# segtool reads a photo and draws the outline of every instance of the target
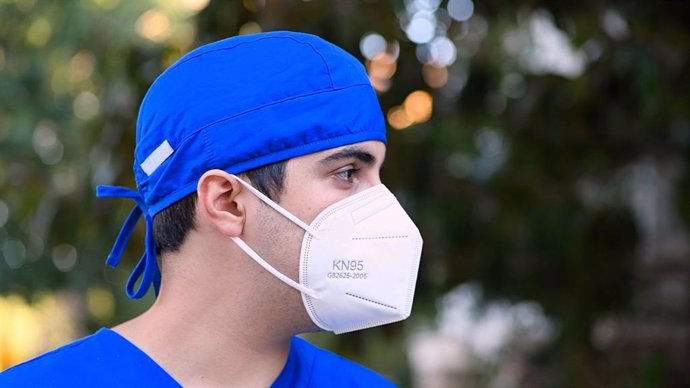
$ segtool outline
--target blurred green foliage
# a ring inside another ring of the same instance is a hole
[[[390,88],[379,96],[385,114],[416,89],[431,91],[435,107],[430,121],[390,132],[388,155],[383,177],[418,223],[426,240],[413,317],[406,323],[341,336],[317,335],[313,339],[391,376],[404,385],[413,383],[404,348],[415,325],[431,325],[437,309],[436,299],[459,284],[478,279],[488,299],[536,300],[560,328],[556,342],[533,359],[535,381],[551,386],[680,386],[690,383],[690,374],[677,363],[689,354],[650,345],[645,357],[595,346],[591,337],[597,320],[612,316],[639,317],[653,321],[672,321],[687,329],[690,319],[688,312],[658,311],[637,299],[642,289],[663,279],[663,275],[645,274],[642,249],[650,238],[635,208],[635,194],[627,183],[641,163],[680,166],[670,188],[671,211],[689,223],[690,73],[690,13],[686,1],[612,2],[476,1],[473,17],[464,22],[448,21],[445,33],[457,44],[457,60],[448,67],[449,85],[433,89],[425,83],[418,46],[405,35],[406,1],[213,1],[197,14],[194,1],[40,0],[1,0],[0,5],[0,248],[0,293],[14,292],[30,296],[42,290],[71,289],[83,295],[92,287],[111,289],[117,299],[115,315],[105,320],[87,315],[83,322],[88,330],[128,318],[151,303],[127,301],[121,288],[141,249],[143,233],[136,234],[119,269],[105,269],[103,261],[131,204],[94,199],[95,184],[115,183],[134,187],[131,167],[137,107],[148,86],[165,67],[194,46],[257,28],[265,30],[288,29],[318,34],[361,58],[360,39],[373,30],[390,42],[399,41],[399,57]],[[565,75],[530,65],[539,25],[546,20],[567,35],[567,46],[584,60],[580,73]],[[688,256],[680,258],[679,270],[688,272]],[[162,23],[162,32],[146,28]]]

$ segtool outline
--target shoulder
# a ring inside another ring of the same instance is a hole
[[[359,364],[338,355],[327,350],[322,349],[298,337],[294,337],[292,343],[305,356],[311,357],[312,361],[311,375],[309,379],[309,387],[395,387],[395,385],[376,372]]]
[[[96,333],[68,344],[13,367],[0,373],[0,388],[13,386],[30,387],[55,387],[98,386],[102,387],[131,386],[131,383],[146,385],[150,382],[162,386],[175,385],[174,381],[159,367],[139,350],[114,332],[107,329],[102,329]]]

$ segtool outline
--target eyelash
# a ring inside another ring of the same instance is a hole
[[[356,175],[359,170],[359,169],[352,167],[354,168],[352,168],[335,173],[335,176],[342,180],[347,182],[350,183],[352,182],[352,178]],[[345,177],[344,178],[342,174],[347,174],[350,176]]]

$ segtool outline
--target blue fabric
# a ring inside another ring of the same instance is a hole
[[[28,388],[41,387],[179,387],[179,384],[143,352],[112,330],[102,329],[96,333],[52,351],[0,373],[0,387],[24,387]]]
[[[155,244],[153,232],[153,217],[144,213],[145,205],[140,195],[135,191],[129,189],[113,186],[97,186],[97,197],[114,197],[129,198],[135,202],[135,206],[130,213],[117,237],[112,249],[105,263],[114,268],[118,266],[126,244],[129,240],[139,218],[144,214],[146,224],[145,247],[145,251],[128,279],[126,286],[126,292],[128,297],[136,299],[143,297],[153,284],[156,297],[160,289],[161,277],[160,270],[157,263]],[[135,288],[135,284],[139,281],[139,286]]]
[[[385,123],[377,98],[362,64],[350,54],[318,37],[309,34],[281,31],[234,37],[203,46],[187,54],[160,75],[150,88],[142,102],[137,122],[134,174],[138,190],[135,194],[112,187],[99,188],[98,197],[123,197],[135,200],[136,205],[117,239],[108,263],[116,266],[139,214],[145,217],[147,229],[146,250],[127,285],[127,296],[139,298],[160,281],[152,230],[153,217],[162,210],[195,191],[199,178],[208,170],[218,168],[234,174],[303,155],[368,140],[386,142]],[[165,140],[173,151],[150,175],[142,168],[143,164]]]
[[[0,387],[39,387],[43,388],[62,387],[180,387],[178,383],[146,354],[114,331],[107,329],[101,329],[96,333],[50,352],[0,373]],[[334,388],[343,387],[395,387],[392,383],[376,373],[330,352],[317,348],[301,338],[293,337],[286,365],[272,386],[276,388],[311,387],[317,388],[322,387]],[[232,386],[232,382],[228,382],[228,386]]]

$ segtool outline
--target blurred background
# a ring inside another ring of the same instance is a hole
[[[308,336],[315,342],[373,368],[403,387],[690,387],[690,7],[686,1],[655,1],[351,0],[339,1],[79,0],[0,0],[0,370],[105,326],[113,325],[144,311],[154,300],[129,301],[124,294],[124,282],[142,249],[143,224],[117,270],[103,264],[131,204],[126,201],[95,199],[96,184],[134,185],[131,169],[137,108],[147,88],[160,72],[193,47],[229,36],[284,29],[314,33],[343,47],[363,62],[378,93],[389,128],[389,150],[383,178],[421,228],[425,243],[413,314],[406,322],[344,335],[321,334]]]

